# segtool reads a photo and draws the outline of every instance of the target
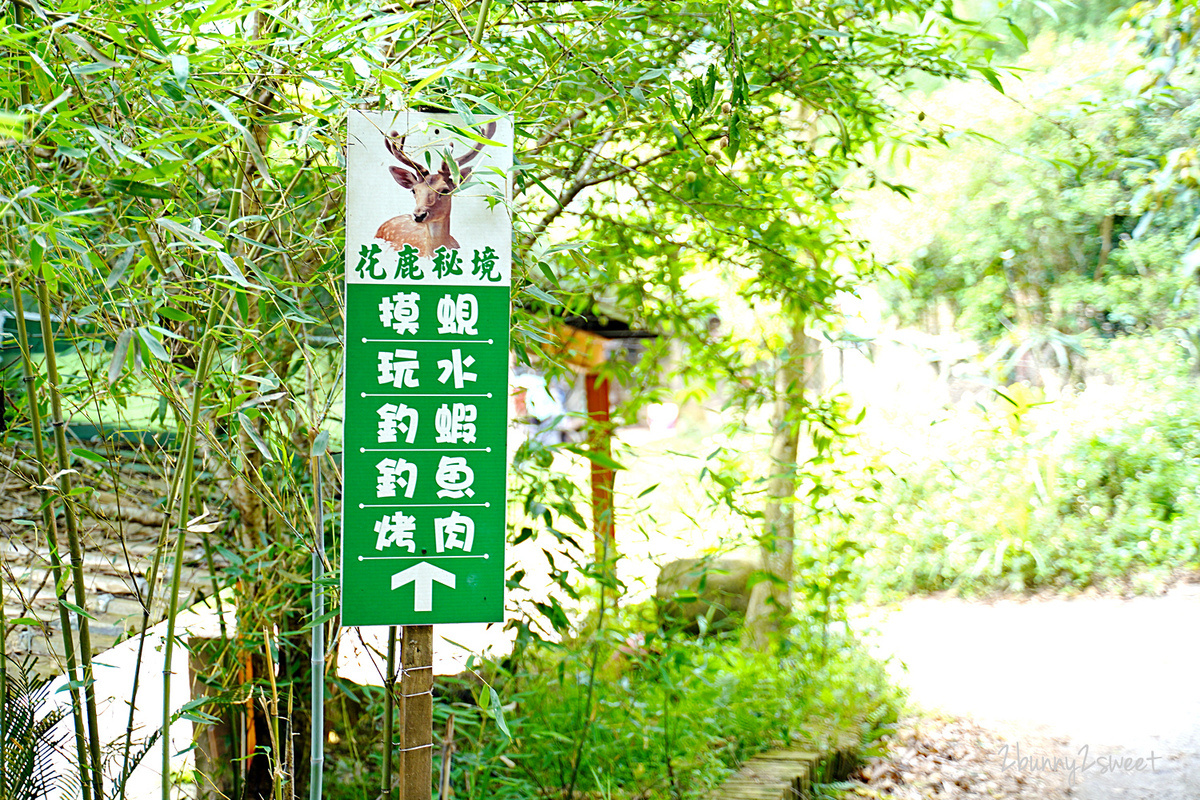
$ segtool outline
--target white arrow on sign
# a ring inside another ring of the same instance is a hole
[[[414,612],[427,612],[432,610],[432,583],[436,581],[451,588],[455,588],[456,576],[452,573],[437,567],[427,562],[421,562],[393,575],[391,581],[391,588],[395,590],[409,583],[415,583]]]

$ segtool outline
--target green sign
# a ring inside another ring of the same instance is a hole
[[[408,112],[350,113],[347,155],[346,358],[342,566],[342,622],[346,625],[399,625],[503,620],[509,310],[511,274],[511,227],[505,201],[512,136],[511,122],[502,119],[471,125],[459,117]]]

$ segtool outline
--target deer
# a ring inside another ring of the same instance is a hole
[[[474,169],[468,164],[478,156],[484,145],[480,141],[468,153],[455,159],[458,175],[456,179],[448,161],[444,160],[438,172],[431,171],[404,152],[405,137],[399,137],[398,132],[393,131],[384,141],[388,152],[406,168],[391,166],[389,170],[396,183],[413,193],[416,204],[412,213],[393,217],[380,225],[374,236],[399,252],[407,244],[415,247],[421,257],[432,257],[438,248],[458,249],[460,245],[450,233],[452,198],[454,191],[466,181]],[[494,134],[497,122],[492,121],[481,134],[487,140]]]

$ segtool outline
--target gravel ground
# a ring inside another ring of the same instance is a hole
[[[845,797],[892,798],[903,800],[1063,800],[1074,796],[1074,782],[1067,765],[1071,756],[1065,739],[1046,739],[1021,732],[1019,740],[967,719],[951,717],[929,717],[903,719],[895,733],[885,739],[886,755],[869,760],[852,779],[854,784]]]
[[[868,638],[878,655],[889,659],[897,680],[908,689],[915,709],[946,715],[956,721],[913,723],[911,744],[893,752],[898,775],[925,764],[940,780],[924,780],[930,793],[880,796],[939,797],[1057,798],[1067,796],[1081,800],[1197,800],[1200,795],[1200,641],[1200,585],[1185,582],[1155,597],[1005,598],[985,603],[946,598],[921,598],[868,614],[863,625],[878,632]],[[939,763],[968,774],[942,772]],[[896,786],[916,788],[916,781]]]

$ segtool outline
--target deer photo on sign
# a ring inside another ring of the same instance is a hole
[[[407,137],[392,131],[384,142],[386,149],[402,166],[390,166],[389,171],[396,183],[412,193],[415,205],[412,213],[393,217],[380,225],[375,235],[399,252],[407,244],[417,248],[420,256],[431,257],[438,248],[459,249],[459,243],[450,233],[452,203],[454,192],[469,179],[473,169],[467,165],[479,155],[485,144],[478,141],[465,155],[451,159],[443,159],[439,171],[433,172],[404,151]],[[496,123],[492,122],[479,134],[486,139],[495,134]],[[452,169],[451,162],[458,168]]]

